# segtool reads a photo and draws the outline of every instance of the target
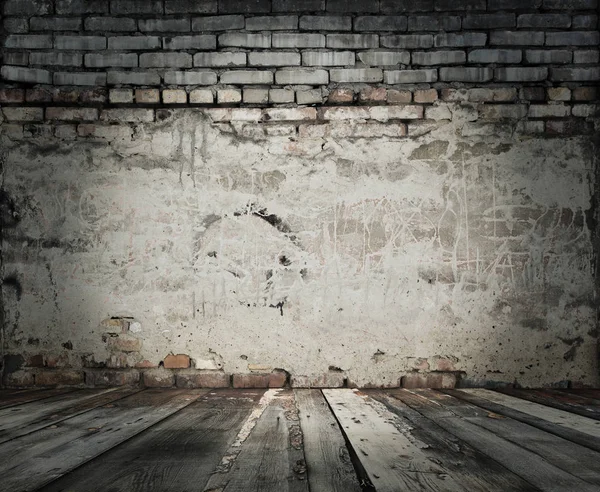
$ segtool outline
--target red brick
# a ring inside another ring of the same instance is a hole
[[[362,102],[370,102],[368,103],[377,102],[385,102],[387,98],[387,89],[382,87],[381,88],[375,87],[367,87],[359,92],[359,100]]]
[[[430,366],[428,361],[424,358],[418,358],[414,361],[412,369],[417,370],[422,370],[426,371],[430,369]]]
[[[416,90],[414,93],[414,102],[421,103],[432,103],[438,99],[438,94],[436,89],[428,89],[426,90]]]
[[[50,102],[52,99],[52,92],[46,89],[36,88],[34,89],[26,89],[26,102]]]
[[[171,387],[175,385],[175,376],[172,371],[161,368],[149,370],[143,373],[143,385],[146,387]]]
[[[24,91],[21,89],[11,89],[8,88],[4,89],[0,89],[0,103],[20,103],[24,101]]]
[[[354,92],[352,89],[342,88],[337,88],[330,92],[328,99],[328,103],[336,104],[345,103],[352,103],[354,98]]]
[[[157,366],[157,364],[155,364],[147,360],[143,360],[141,361],[136,363],[135,366],[137,368],[156,368]]]
[[[269,379],[269,388],[281,388],[285,386],[287,382],[288,375],[285,371],[275,370],[270,374]]]
[[[111,350],[115,351],[128,352],[135,352],[141,350],[142,344],[142,340],[133,336],[126,334],[118,334],[120,335],[108,337],[107,342],[107,347]]]
[[[387,91],[387,102],[391,104],[401,104],[408,103],[412,101],[412,93],[407,90],[399,90],[391,89]]]
[[[37,354],[28,357],[26,366],[31,367],[43,367],[44,365],[44,359],[43,355],[39,354]]]
[[[292,376],[290,381],[292,388],[332,388],[343,387],[345,382],[344,374],[339,372],[331,372],[317,376]]]
[[[92,386],[114,386],[137,385],[140,379],[140,374],[138,371],[129,369],[130,370],[85,370],[85,383]]]
[[[105,103],[107,99],[107,90],[103,88],[94,88],[96,89],[85,90],[80,93],[80,98],[81,102],[86,103]]]
[[[204,372],[194,371],[187,371],[183,372],[179,372],[176,376],[176,384],[178,388],[225,388],[230,387],[230,375],[217,371],[208,371]]]
[[[595,87],[580,87],[573,89],[572,98],[577,101],[590,101],[598,99],[599,94],[598,93],[598,89]]]
[[[163,360],[164,368],[167,369],[185,369],[190,367],[190,359],[188,355],[180,354],[174,355],[170,354]]]
[[[83,384],[84,380],[83,371],[67,370],[46,370],[36,373],[35,380],[36,385],[41,386],[73,385]]]
[[[428,373],[424,374],[420,373],[411,373],[401,378],[401,387],[409,389],[422,388],[445,389],[454,388],[456,383],[456,378],[455,374],[449,373]]]
[[[11,373],[5,374],[3,378],[4,385],[8,387],[25,387],[34,385],[34,377],[33,373],[29,371],[20,370]]]
[[[450,358],[442,357],[434,357],[431,362],[432,367],[435,371],[448,372],[453,372],[457,370],[455,367],[455,361]]]
[[[234,374],[233,377],[233,388],[269,388],[270,375],[266,374]]]

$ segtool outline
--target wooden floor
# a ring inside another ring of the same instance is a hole
[[[195,390],[121,389],[0,390],[0,490],[14,492],[25,490],[70,491],[282,492],[429,491],[600,491],[600,390],[425,390]]]

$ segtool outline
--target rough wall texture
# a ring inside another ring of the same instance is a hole
[[[98,384],[145,384],[149,386],[340,386],[441,386],[518,383],[524,385],[593,385],[599,383],[596,286],[598,130],[598,55],[597,2],[592,0],[346,1],[147,1],[5,0],[0,121],[3,382],[7,385]]]

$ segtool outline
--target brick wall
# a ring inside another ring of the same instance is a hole
[[[456,384],[590,385],[598,383],[598,331],[596,326],[597,174],[600,62],[597,0],[201,0],[4,0],[1,23],[0,141],[2,256],[2,354],[5,385],[144,384],[151,386],[362,386],[450,386]]]

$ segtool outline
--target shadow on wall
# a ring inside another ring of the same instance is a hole
[[[23,366],[66,370],[70,382],[81,382],[80,368],[156,369],[169,353],[189,355],[187,368],[231,374],[254,372],[264,374],[281,367],[303,384],[393,386],[404,376],[444,373],[466,385],[516,382],[527,385],[598,383],[596,315],[591,210],[594,179],[594,144],[586,137],[553,139],[515,133],[509,123],[491,125],[438,122],[427,133],[411,138],[296,137],[241,134],[231,125],[213,123],[192,111],[162,122],[108,127],[110,137],[62,141],[44,137],[7,143],[1,195],[5,369],[16,375]],[[116,332],[110,330],[110,318],[121,320]]]

